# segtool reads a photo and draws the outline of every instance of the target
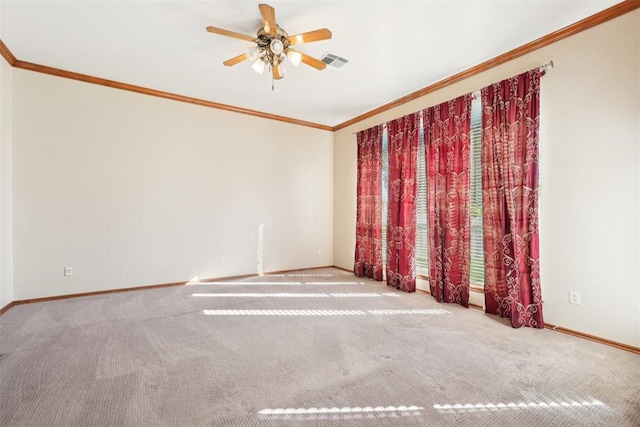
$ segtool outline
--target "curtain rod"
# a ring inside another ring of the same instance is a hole
[[[537,68],[540,69],[538,70],[544,71],[548,70],[550,68],[554,68],[554,63],[552,59],[549,63],[543,65]]]
[[[553,60],[552,60],[547,63],[537,67],[540,71],[546,71],[550,69],[554,68],[554,64]],[[422,110],[421,110],[417,113],[422,117]],[[382,125],[385,130],[387,126],[385,122],[383,125]],[[357,132],[352,132],[352,136],[356,136]],[[472,91],[472,93],[478,92],[480,90],[475,90],[477,91]],[[475,100],[475,95],[474,98]]]

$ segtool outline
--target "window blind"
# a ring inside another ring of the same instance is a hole
[[[388,182],[389,178],[389,150],[388,133],[386,127],[384,127],[382,138],[382,168],[381,177],[382,181],[381,186],[382,187],[381,202],[382,217],[381,220],[381,243],[383,274],[386,275],[387,247],[387,231],[388,199],[388,190],[389,186]]]
[[[421,118],[417,166],[418,164],[417,177],[418,182],[417,199],[416,201],[417,205],[416,211],[417,217],[416,254],[416,270],[417,274],[429,275],[428,217],[427,216],[427,179],[426,164],[425,143],[422,120]]]
[[[472,102],[471,113],[471,166],[470,189],[470,220],[471,224],[470,237],[470,283],[476,285],[484,286],[484,256],[483,243],[482,178],[481,154],[482,134],[482,108],[481,104],[480,93],[477,92]]]

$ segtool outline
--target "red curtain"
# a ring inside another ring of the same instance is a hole
[[[419,137],[419,115],[415,113],[387,122],[388,141],[389,183],[388,187],[387,256],[386,276],[388,285],[407,292],[414,292],[416,287],[415,249],[416,231],[417,162],[417,156]]]
[[[355,275],[359,277],[368,277],[379,281],[383,279],[382,251],[381,242],[381,211],[381,199],[382,187],[381,183],[382,157],[382,124],[357,133],[357,195],[356,240],[354,270]]]
[[[468,308],[469,290],[470,240],[469,192],[470,180],[470,153],[471,95],[466,95],[424,110],[423,115],[425,143],[427,164],[430,266],[430,290],[433,297],[440,302],[457,303]]]
[[[513,327],[529,326],[543,329],[542,304],[539,261],[538,206],[538,148],[540,79],[542,74],[539,70],[533,70],[482,89],[483,123],[482,157],[485,267],[485,300],[486,312],[510,318]]]

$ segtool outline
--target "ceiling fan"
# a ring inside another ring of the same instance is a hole
[[[223,62],[224,66],[232,66],[244,61],[248,60],[253,62],[252,69],[261,75],[266,67],[270,68],[273,79],[282,79],[286,72],[284,62],[286,58],[295,66],[302,62],[321,71],[326,67],[325,63],[302,52],[292,49],[291,46],[329,39],[332,37],[332,33],[325,28],[290,36],[276,23],[275,9],[267,4],[259,4],[259,9],[262,19],[262,26],[258,29],[255,37],[211,26],[205,28],[208,32],[222,35],[255,43],[247,52]]]

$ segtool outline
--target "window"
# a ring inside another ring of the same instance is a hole
[[[429,275],[428,258],[428,233],[427,210],[427,190],[425,144],[421,121],[417,162],[418,168],[417,173],[418,184],[416,205],[417,221],[416,250],[416,274]],[[381,203],[382,207],[382,250],[383,264],[386,274],[387,242],[388,188],[389,170],[389,145],[387,129],[385,128],[383,132],[382,153],[382,199]]]
[[[482,111],[480,93],[478,92],[474,94],[471,109],[471,165],[470,188],[470,221],[471,225],[470,234],[470,284],[484,286],[484,253],[483,249],[482,190],[481,147],[482,127]]]
[[[382,190],[381,199],[381,208],[382,212],[381,225],[382,234],[381,238],[383,275],[386,275],[387,247],[387,226],[388,204],[388,196],[389,164],[389,148],[388,133],[386,127],[384,127],[382,138],[382,171],[381,176],[382,182],[381,186]]]
[[[470,188],[470,284],[484,286],[484,260],[482,224],[482,181],[481,158],[481,138],[482,132],[480,95],[478,91],[472,101],[471,116],[471,165]],[[427,167],[426,153],[422,119],[421,117],[418,153],[417,158],[417,200],[416,213],[417,219],[416,250],[416,274],[429,276],[428,204]],[[382,142],[382,239],[382,252],[383,264],[386,274],[387,244],[387,234],[389,159],[389,147],[388,134],[385,126]]]
[[[428,250],[429,246],[428,241],[427,193],[428,195],[427,180],[425,143],[422,118],[421,117],[418,154],[417,163],[418,168],[417,173],[418,188],[417,193],[416,208],[417,224],[416,247],[416,273],[422,275],[429,276],[429,254]]]

